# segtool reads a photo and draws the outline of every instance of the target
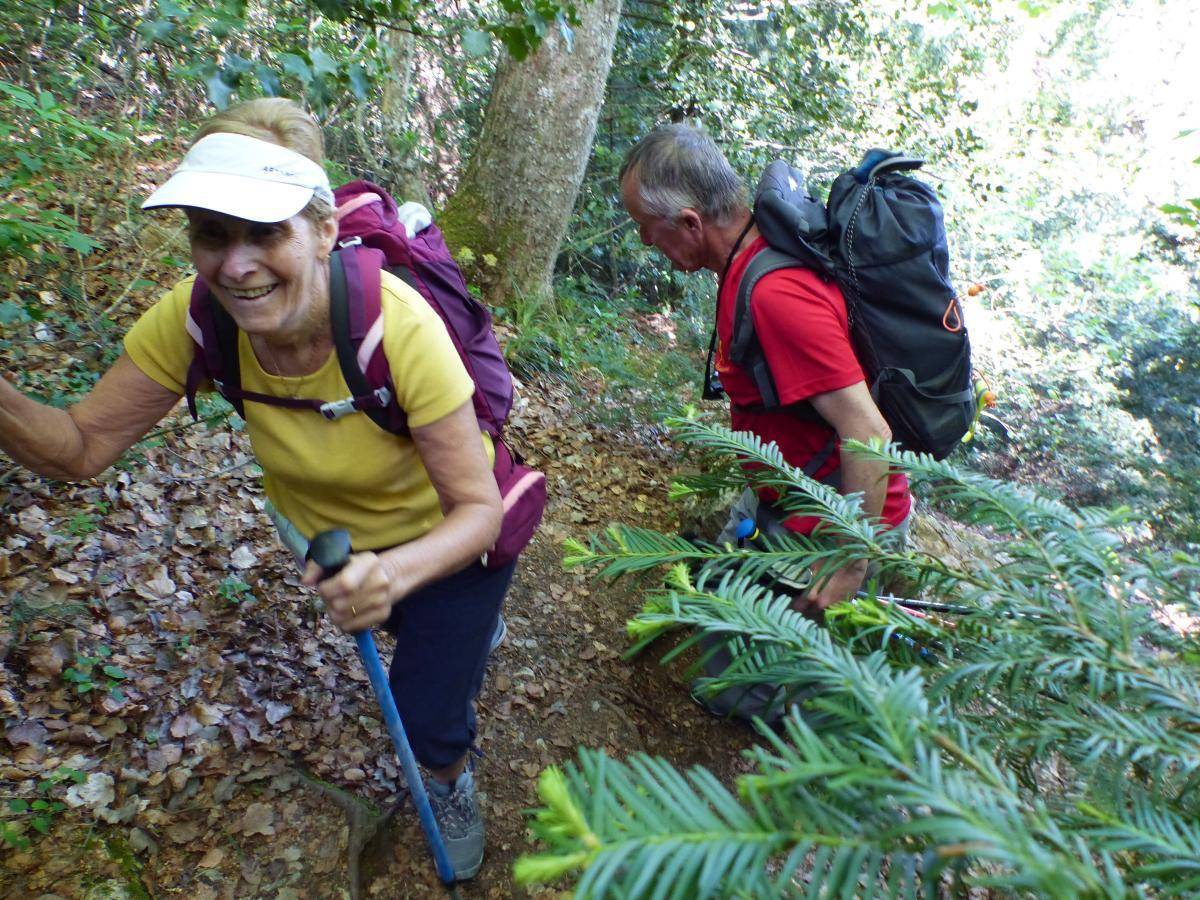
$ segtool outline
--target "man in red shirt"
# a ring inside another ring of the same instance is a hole
[[[845,440],[891,439],[891,431],[873,400],[851,343],[845,302],[839,288],[805,267],[781,269],[765,275],[754,287],[749,310],[783,406],[807,400],[823,421],[808,420],[784,409],[767,411],[751,377],[728,359],[738,284],[751,259],[767,246],[755,226],[742,183],[711,139],[698,129],[681,124],[661,127],[641,140],[627,155],[620,177],[623,204],[639,227],[642,241],[663,253],[678,271],[709,270],[718,275],[716,370],[731,401],[731,427],[777,443],[787,462],[804,469],[835,439],[831,451],[812,477],[837,484],[842,494],[861,493],[864,512],[894,528],[906,528],[912,506],[906,477],[882,464],[839,452],[838,443]],[[859,590],[866,574],[866,563],[841,568],[795,601],[795,607],[818,618],[829,605],[849,599]],[[742,517],[755,518],[767,534],[784,528],[805,535],[815,527],[816,519],[794,517],[782,523],[759,510],[760,499],[749,491],[736,505],[722,540],[728,538]]]

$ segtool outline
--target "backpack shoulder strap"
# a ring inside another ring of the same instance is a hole
[[[332,335],[342,375],[354,398],[387,392],[387,399],[377,408],[361,408],[382,430],[399,435],[409,434],[406,415],[397,402],[383,345],[384,325],[380,276],[382,256],[377,252],[351,246],[333,253],[330,260],[330,314]]]
[[[208,292],[208,302],[213,320],[220,354],[224,371],[224,379],[219,389],[223,391],[230,388],[237,390],[241,389],[240,356],[238,350],[238,327],[230,315],[212,294]],[[232,401],[239,414],[244,417],[244,407],[241,399]]]
[[[204,380],[211,380],[214,386],[234,407],[240,416],[245,417],[244,407],[240,394],[240,361],[238,351],[238,329],[232,318],[215,298],[204,281],[198,276],[194,283],[190,299],[186,327],[195,345],[195,352],[187,374],[185,393],[189,410],[194,419],[198,419],[196,404],[196,393]]]
[[[780,406],[778,393],[756,333],[750,309],[750,301],[754,288],[763,276],[780,269],[806,266],[801,260],[768,246],[757,254],[749,263],[738,285],[729,353],[729,358],[744,369],[754,382],[763,400],[764,407],[769,409]]]
[[[763,400],[761,405],[741,407],[750,411],[786,411],[789,415],[804,421],[825,422],[810,402],[803,401],[785,406],[781,404],[776,385],[757,335],[750,309],[750,305],[753,289],[762,277],[779,269],[800,267],[811,268],[807,263],[779,250],[768,246],[750,261],[739,285],[734,315],[733,333],[729,355],[752,379]],[[823,463],[833,448],[828,446],[819,454],[813,471]],[[806,466],[806,474],[812,474]]]

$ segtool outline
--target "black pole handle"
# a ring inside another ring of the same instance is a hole
[[[307,556],[321,568],[323,575],[322,580],[335,576],[345,566],[352,551],[349,532],[343,529],[332,529],[316,535],[310,543]]]

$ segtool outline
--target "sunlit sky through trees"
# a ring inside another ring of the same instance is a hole
[[[1063,53],[1051,58],[1044,52],[1056,27],[1068,16],[1081,14],[1073,4],[1064,4],[1029,22],[1025,38],[1015,49],[1013,63],[1006,71],[1009,90],[992,95],[999,101],[1016,93],[1027,95],[1036,78],[1046,86],[1058,86],[1082,117],[1107,108],[1123,128],[1107,138],[1106,146],[1127,156],[1131,164],[1143,160],[1129,187],[1156,205],[1175,201],[1182,196],[1200,196],[1200,167],[1192,162],[1200,156],[1200,69],[1194,54],[1200,43],[1200,5],[1191,0],[1134,0],[1126,9],[1117,4],[1104,14],[1094,72],[1083,71]]]

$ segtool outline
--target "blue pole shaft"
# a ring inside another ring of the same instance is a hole
[[[428,842],[433,854],[439,879],[457,896],[453,867],[438,829],[420,773],[396,706],[392,692],[370,631],[366,629],[354,634],[362,661],[399,759],[410,793],[413,798]],[[345,566],[351,553],[350,533],[343,529],[332,529],[316,535],[308,547],[308,557],[320,566],[325,578],[333,577]]]
[[[439,878],[444,885],[452,886],[455,881],[453,869],[439,831],[414,755],[407,737],[373,638],[369,630],[362,630],[354,635],[373,690],[382,712],[386,726],[400,761],[404,776],[417,809],[424,832],[433,854]]]

